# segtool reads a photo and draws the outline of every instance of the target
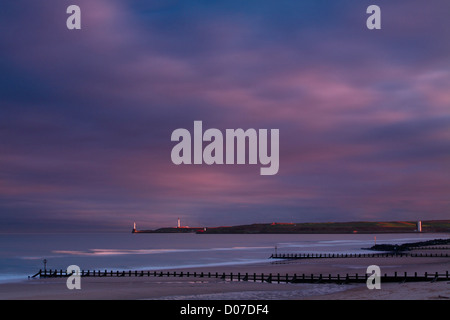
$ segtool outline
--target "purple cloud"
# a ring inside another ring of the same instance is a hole
[[[381,3],[383,17],[382,30],[372,32],[365,28],[365,3],[344,2],[337,4],[292,1],[283,5],[270,1],[242,3],[236,1],[182,4],[167,2],[145,4],[138,1],[78,1],[74,3],[62,1],[30,2],[24,1],[2,4],[0,68],[4,76],[0,88],[0,208],[3,231],[12,231],[22,228],[44,231],[58,226],[73,229],[120,230],[135,221],[148,228],[168,225],[180,215],[191,224],[206,225],[280,221],[298,221],[424,219],[448,219],[450,180],[449,160],[450,94],[449,45],[445,39],[450,27],[444,8],[449,8],[448,0],[432,4],[422,0]],[[249,128],[280,129],[280,171],[270,178],[259,176],[259,166],[242,165],[176,166],[170,162],[171,132],[179,127],[192,130],[193,120],[202,120],[206,128]],[[82,30],[70,31],[65,28],[66,8],[70,3],[82,7]]]

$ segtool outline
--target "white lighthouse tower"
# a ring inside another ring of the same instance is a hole
[[[423,221],[419,220],[417,222],[417,232],[422,232],[422,222]]]
[[[177,228],[181,228],[181,224],[180,219],[179,217],[177,223]]]

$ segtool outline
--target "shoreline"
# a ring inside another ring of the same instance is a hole
[[[306,274],[306,276],[323,274],[323,277],[341,275],[342,280],[346,274],[364,276],[369,265],[379,265],[382,274],[393,275],[396,271],[400,276],[407,272],[411,277],[416,271],[420,277],[426,272],[430,275],[435,273],[444,274],[450,270],[450,244],[444,244],[436,250],[430,238],[418,243],[430,243],[430,246],[419,246],[414,248],[414,254],[422,252],[424,256],[409,255],[384,257],[376,256],[352,256],[336,258],[329,257],[300,259],[258,259],[247,261],[223,261],[210,265],[196,265],[122,269],[117,271],[157,271],[210,273],[242,275],[249,274],[249,281],[240,281],[210,277],[138,276],[112,277],[81,277],[81,290],[68,290],[66,284],[67,278],[29,278],[39,270],[23,276],[15,274],[6,275],[6,281],[0,282],[0,299],[36,300],[70,300],[74,299],[93,300],[136,300],[145,299],[168,300],[176,299],[275,300],[303,300],[316,299],[320,300],[355,299],[443,299],[450,298],[450,282],[446,280],[432,283],[432,277],[428,282],[382,283],[382,290],[369,290],[364,283],[337,284],[331,283],[279,283],[275,280],[271,283],[253,281],[250,275],[256,274],[289,276]],[[411,244],[416,246],[418,241]],[[325,253],[319,250],[314,252]]]
[[[27,300],[104,300],[176,300],[180,299],[187,300],[314,300],[379,300],[404,299],[408,300],[443,299],[450,299],[450,281],[428,282],[382,283],[380,290],[369,290],[365,284],[331,284],[323,283],[315,284],[271,283],[247,281],[229,281],[218,278],[168,277],[133,277],[81,277],[81,290],[69,290],[66,286],[67,278],[55,278],[27,279],[17,282],[0,283],[0,299]],[[180,271],[222,273],[276,274],[337,274],[364,274],[369,265],[379,265],[382,274],[404,273],[413,274],[417,271],[420,275],[426,272],[432,274],[436,272],[443,273],[450,270],[450,258],[430,258],[392,257],[390,258],[370,258],[316,259],[273,261],[236,265],[165,269],[165,271]]]

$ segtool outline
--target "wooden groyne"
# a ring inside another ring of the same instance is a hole
[[[339,284],[356,283],[366,283],[368,279],[368,274],[348,274],[343,275],[339,274],[332,275],[318,274],[278,274],[236,273],[203,272],[165,271],[155,271],[133,270],[122,271],[104,270],[81,270],[80,277],[176,277],[181,278],[185,277],[199,279],[218,279],[226,281],[245,281],[275,283],[335,283]],[[390,275],[386,274],[380,276],[381,282],[396,282],[400,283],[407,282],[420,282],[424,281],[428,282],[445,281],[450,280],[448,270],[444,273],[425,273],[420,275],[416,272],[412,275],[405,272],[402,275],[396,272]],[[69,273],[65,270],[53,270],[40,270],[31,278],[64,278],[74,275],[74,273]]]
[[[450,256],[448,253],[410,253],[399,252],[395,253],[352,253],[340,254],[332,253],[334,254],[318,253],[291,253],[273,254],[268,258],[275,259],[307,259],[330,258],[374,258],[411,257],[416,257],[420,258],[424,257],[443,258],[449,258]]]

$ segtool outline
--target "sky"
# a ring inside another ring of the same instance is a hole
[[[184,1],[93,0],[5,0],[0,6],[0,232],[67,232],[130,231],[135,221],[139,230],[175,226],[179,217],[182,224],[196,227],[278,222],[370,221],[450,219],[450,52],[450,2],[446,0],[349,1],[195,0]],[[275,175],[259,175],[260,165],[174,165],[171,160],[171,133],[178,128],[192,129],[195,120],[203,122],[204,129],[280,129],[279,172]],[[368,30],[366,8],[373,3],[381,7],[381,30]],[[81,30],[69,30],[66,25],[68,5],[78,5],[81,10]]]

